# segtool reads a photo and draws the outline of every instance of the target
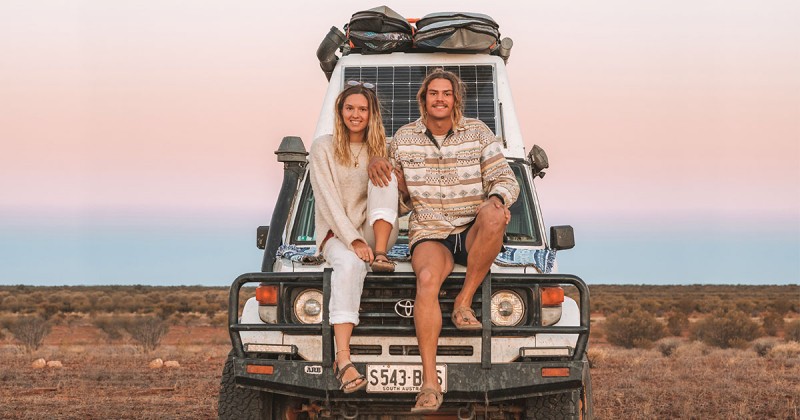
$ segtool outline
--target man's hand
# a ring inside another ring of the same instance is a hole
[[[505,218],[505,224],[508,225],[511,217],[510,212],[502,202],[497,196],[491,196],[477,207],[476,216],[485,206],[493,206],[498,209],[503,209]]]
[[[366,262],[371,264],[374,259],[374,255],[372,250],[366,243],[361,240],[356,239],[352,242],[352,246],[355,253],[360,259]]]
[[[375,156],[371,159],[368,168],[368,175],[373,185],[381,187],[388,186],[393,167],[387,158]]]

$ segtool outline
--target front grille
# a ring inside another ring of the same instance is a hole
[[[470,356],[475,352],[472,346],[445,345],[437,347],[437,356]],[[363,345],[351,344],[350,348],[352,355],[362,355],[379,356],[383,354],[381,345]],[[419,356],[419,347],[416,345],[389,345],[389,355],[396,356]]]
[[[362,345],[350,344],[350,351],[351,355],[382,355],[382,347],[379,345]]]
[[[451,345],[449,346],[437,346],[437,356],[469,356],[473,355],[473,346],[459,346]],[[395,356],[408,355],[415,356],[419,356],[419,347],[415,345],[391,345],[389,348],[389,354]]]
[[[363,287],[361,302],[359,310],[359,327],[354,329],[353,335],[362,336],[415,336],[415,328],[413,314],[413,303],[416,293],[415,279],[412,274],[408,276],[368,276]],[[445,337],[450,336],[479,335],[479,331],[466,332],[455,330],[450,320],[455,299],[463,286],[463,278],[453,278],[445,281],[439,293],[439,302],[443,320],[441,336]],[[293,303],[297,294],[308,288],[323,289],[322,285],[314,282],[292,283],[284,283],[281,293],[290,299],[282,299],[282,309],[280,319],[289,324],[302,325],[294,315]],[[523,306],[532,309],[534,302],[532,289],[518,287],[510,287],[523,298]],[[482,322],[482,294],[479,289],[473,298],[472,307],[478,320]],[[527,309],[520,326],[532,325],[538,314]],[[299,331],[285,332],[291,334],[305,334]]]
[[[360,325],[381,326],[414,326],[413,312],[407,312],[402,304],[413,302],[416,293],[414,285],[396,285],[388,288],[385,282],[366,282],[363,289],[359,313]],[[446,281],[439,294],[439,300],[443,318],[449,320],[453,307],[453,302],[456,296],[460,292],[462,285],[455,283],[449,285]],[[472,307],[477,317],[480,321],[481,315],[480,310],[482,300],[480,294],[476,294]]]

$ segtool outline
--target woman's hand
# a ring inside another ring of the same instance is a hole
[[[357,239],[351,243],[353,249],[356,255],[362,260],[366,262],[371,264],[374,259],[374,255],[372,250],[366,243],[361,240]]]

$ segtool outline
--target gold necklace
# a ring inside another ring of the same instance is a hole
[[[359,167],[359,163],[358,160],[361,152],[364,146],[364,143],[366,143],[362,141],[358,152],[355,156],[354,163],[354,167],[358,168]],[[352,154],[352,151],[351,152]]]

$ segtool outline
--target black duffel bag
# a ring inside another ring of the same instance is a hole
[[[476,13],[456,12],[443,12],[426,15],[416,23],[417,31],[414,35],[414,45],[419,48],[424,49],[458,52],[490,52],[497,44],[500,38],[499,25],[488,15]]]
[[[346,28],[347,37],[352,47],[360,49],[362,53],[382,53],[408,50],[413,44],[412,36],[413,28],[405,18],[385,5],[353,14]]]

